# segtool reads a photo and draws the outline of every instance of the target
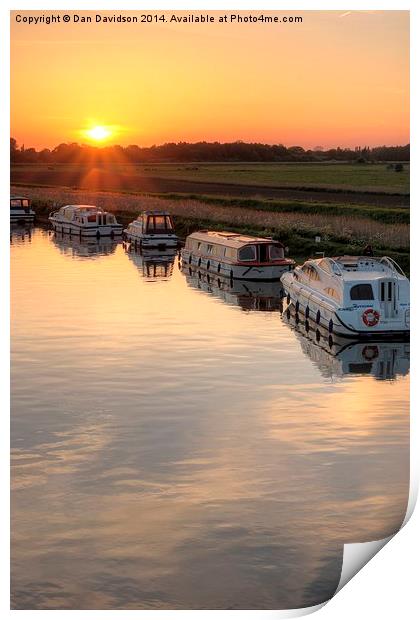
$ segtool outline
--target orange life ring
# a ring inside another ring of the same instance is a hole
[[[379,323],[380,316],[379,312],[378,312],[372,308],[371,308],[364,310],[362,317],[363,322],[366,326],[371,327],[375,326]]]
[[[375,345],[368,345],[363,348],[362,354],[364,358],[368,361],[372,361],[378,357],[379,353],[378,347]]]

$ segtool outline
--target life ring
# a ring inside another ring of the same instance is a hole
[[[373,327],[377,325],[379,321],[380,317],[380,316],[379,312],[378,312],[372,308],[369,308],[364,311],[362,315],[362,319],[365,325],[369,327]]]
[[[378,357],[379,353],[378,347],[376,345],[372,346],[373,345],[368,345],[363,348],[362,354],[364,358],[365,359],[370,362]]]

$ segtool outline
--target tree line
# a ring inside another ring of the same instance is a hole
[[[336,161],[366,163],[381,162],[405,162],[410,160],[410,145],[400,146],[357,147],[353,149],[339,147],[325,150],[321,147],[306,150],[299,146],[287,147],[281,144],[273,145],[238,141],[230,143],[208,142],[186,143],[188,142],[168,143],[146,147],[132,145],[124,147],[118,145],[101,147],[74,143],[62,143],[51,150],[46,148],[38,151],[33,148],[27,148],[23,145],[19,146],[15,138],[10,138],[10,151],[11,163],[75,163],[88,164],[105,162],[126,163],[201,162],[330,162]]]

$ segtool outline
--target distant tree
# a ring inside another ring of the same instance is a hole
[[[18,161],[19,160],[18,153],[19,155],[18,145],[16,139],[12,138],[10,138],[10,161],[14,163]]]
[[[400,146],[382,146],[373,148],[367,147],[356,147],[352,149],[338,147],[324,151],[320,146],[313,150],[306,150],[300,146],[292,146],[288,148],[282,144],[272,145],[239,141],[229,143],[209,142],[202,141],[197,143],[173,142],[147,147],[132,145],[125,147],[118,145],[99,147],[90,145],[73,143],[61,143],[52,150],[44,149],[37,151],[32,148],[26,149],[23,144],[19,147],[15,139],[10,137],[10,155],[12,163],[34,162],[53,163],[69,163],[74,162],[97,165],[108,162],[150,163],[157,162],[207,162],[211,161],[232,162],[286,162],[335,161],[369,163],[376,161],[405,162],[410,161],[410,145]]]

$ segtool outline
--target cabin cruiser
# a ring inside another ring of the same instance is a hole
[[[283,244],[270,238],[261,238],[230,232],[206,231],[198,231],[188,236],[185,245],[181,253],[183,261],[186,265],[198,268],[222,276],[232,279],[255,280],[278,280],[281,274],[292,269],[295,264],[293,260],[286,258]]]
[[[156,248],[134,248],[132,244],[124,244],[128,256],[132,261],[140,272],[143,278],[149,281],[164,280],[168,279],[172,276],[175,259],[177,255],[177,248],[166,248],[159,250]]]
[[[50,213],[49,218],[53,228],[57,232],[66,233],[72,235],[87,236],[99,238],[108,236],[112,238],[122,234],[122,225],[118,223],[114,215],[98,207],[90,205],[67,205],[62,207],[57,211]]]
[[[177,247],[179,240],[175,233],[173,221],[169,212],[163,211],[144,211],[139,215],[137,219],[130,223],[124,231],[125,238],[136,245],[138,244],[144,247]]]
[[[35,217],[35,213],[31,206],[31,202],[29,198],[22,196],[18,196],[14,195],[10,197],[10,223],[30,223],[34,222]]]
[[[247,311],[273,312],[282,310],[282,304],[284,293],[279,281],[264,281],[260,280],[254,281],[236,280],[208,273],[204,273],[199,270],[189,266],[183,265],[182,271],[186,278],[188,285],[199,290],[201,290],[221,299],[226,303],[230,305],[239,306],[242,310]]]
[[[340,379],[348,375],[369,375],[378,380],[393,380],[409,373],[410,361],[410,344],[402,338],[384,341],[374,340],[366,341],[354,340],[344,337],[329,334],[327,329],[319,326],[311,320],[297,321],[293,312],[287,311],[283,313],[283,319],[294,331],[304,354],[316,365],[324,377],[335,380]]]
[[[303,313],[305,317],[313,319],[316,324],[327,328],[329,332],[351,337],[368,337],[402,335],[408,335],[410,327],[409,281],[400,267],[389,257],[376,258],[363,256],[341,256],[332,258],[311,259],[280,278],[287,295],[288,303],[292,302],[296,313]]]

